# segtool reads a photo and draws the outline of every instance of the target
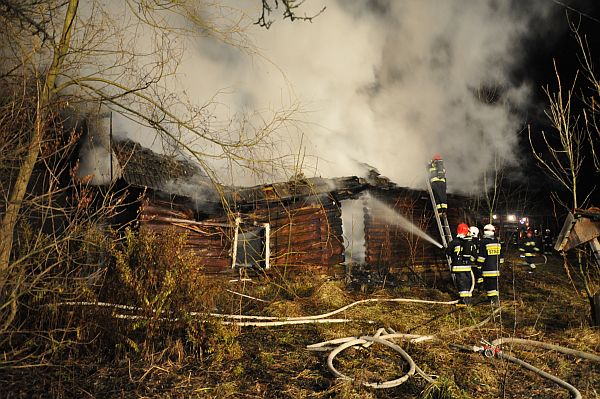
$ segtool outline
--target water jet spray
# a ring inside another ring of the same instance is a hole
[[[370,208],[375,211],[375,217],[386,220],[389,223],[399,227],[406,231],[423,239],[431,243],[440,249],[444,247],[412,222],[388,205],[377,199],[369,196],[368,201]]]

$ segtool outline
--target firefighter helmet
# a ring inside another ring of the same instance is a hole
[[[477,238],[479,235],[479,230],[476,226],[472,226],[468,228],[471,236],[475,238]]]
[[[469,232],[469,227],[467,224],[463,223],[462,223],[457,226],[457,236],[465,237]]]
[[[528,230],[526,234],[528,238],[532,238],[534,235],[534,231],[530,230]]]
[[[434,154],[433,156],[433,160],[442,160],[442,158],[440,154]]]
[[[488,224],[484,226],[484,236],[493,237],[495,232],[495,228],[492,224]]]

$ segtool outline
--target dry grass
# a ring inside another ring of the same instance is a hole
[[[558,261],[539,268],[537,275],[529,275],[518,266],[504,268],[501,285],[503,312],[484,325],[454,334],[456,329],[475,325],[491,315],[490,305],[482,304],[466,309],[457,309],[451,306],[396,303],[372,303],[352,308],[338,316],[358,320],[347,324],[234,328],[214,325],[204,332],[213,352],[200,358],[189,355],[183,342],[166,345],[174,351],[166,356],[156,356],[153,364],[130,353],[120,360],[102,359],[100,363],[83,355],[52,367],[21,370],[3,370],[0,375],[1,391],[11,397],[43,397],[45,391],[56,397],[145,397],[162,398],[185,397],[210,398],[358,398],[569,398],[565,390],[512,364],[474,354],[457,353],[446,345],[450,342],[473,346],[505,335],[545,341],[595,353],[600,353],[600,332],[587,326],[587,302],[577,296],[563,274]],[[342,283],[307,274],[285,284],[279,278],[231,288],[237,291],[271,301],[267,304],[238,296],[225,295],[215,300],[219,307],[245,313],[284,316],[294,316],[323,313],[366,297],[363,292],[350,292]],[[335,338],[373,334],[380,327],[390,327],[399,332],[439,335],[441,341],[412,343],[397,341],[427,373],[441,376],[434,385],[429,385],[421,378],[415,377],[397,388],[378,390],[362,387],[361,381],[381,381],[398,377],[406,371],[406,365],[398,355],[377,343],[368,349],[349,349],[336,356],[335,367],[355,380],[336,380],[325,366],[326,352],[307,352],[306,345]],[[597,398],[600,391],[600,365],[551,352],[514,346],[510,353],[564,379],[577,387],[585,398]],[[370,297],[404,297],[443,300],[453,299],[449,293],[420,287],[404,286],[400,288],[383,289],[372,286]]]

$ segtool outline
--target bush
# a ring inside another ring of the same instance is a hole
[[[130,321],[120,341],[126,343],[133,350],[147,356],[159,351],[169,350],[169,345],[173,344],[185,351],[185,354],[204,358],[208,355],[225,356],[235,346],[233,342],[238,333],[236,329],[228,329],[217,322],[209,322],[203,313],[207,315],[213,309],[221,291],[219,282],[202,274],[201,267],[195,259],[193,251],[186,248],[186,235],[173,231],[159,234],[143,230],[137,233],[127,228],[122,244],[114,250],[116,276],[110,280],[108,294],[116,302],[129,305],[133,309],[124,309],[116,316]],[[181,358],[181,353],[177,350],[177,357]]]

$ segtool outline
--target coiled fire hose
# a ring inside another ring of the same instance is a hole
[[[366,347],[373,343],[379,343],[388,347],[399,353],[402,358],[408,363],[409,369],[404,375],[396,379],[378,383],[366,382],[361,383],[364,386],[379,389],[396,387],[404,383],[412,376],[417,373],[424,378],[427,382],[431,383],[435,380],[419,368],[409,354],[400,347],[389,340],[397,338],[408,339],[413,343],[426,341],[435,339],[434,335],[421,335],[397,333],[390,328],[391,333],[388,333],[385,328],[381,328],[372,336],[350,337],[335,339],[306,346],[308,350],[317,351],[326,351],[331,350],[327,359],[327,365],[330,370],[336,377],[344,379],[351,380],[352,378],[345,375],[338,371],[333,364],[333,360],[339,353],[348,348],[359,345]],[[331,349],[334,345],[339,345],[332,350]]]
[[[421,335],[401,333],[396,333],[393,329],[389,328],[389,334],[384,327],[377,330],[374,336],[348,337],[331,340],[309,345],[307,345],[307,349],[313,351],[333,351],[328,355],[327,364],[331,372],[339,378],[348,379],[352,379],[338,371],[333,364],[333,360],[337,354],[351,346],[360,345],[367,347],[373,342],[381,343],[393,349],[397,352],[406,360],[409,365],[409,371],[403,376],[397,379],[380,383],[375,383],[363,382],[364,386],[375,388],[389,388],[398,386],[407,381],[415,372],[425,379],[429,383],[433,383],[435,379],[423,371],[402,348],[390,342],[391,339],[406,339],[413,343],[436,340],[438,339],[436,335]],[[479,323],[472,326],[464,327],[454,332],[462,332],[479,327],[491,320],[493,316],[501,310],[501,306],[494,310],[490,316]],[[451,303],[447,302],[444,304],[453,304],[458,301],[452,301]],[[415,371],[412,370],[412,364],[415,364]]]
[[[337,354],[346,349],[353,346],[370,342],[375,342],[389,347],[400,354],[404,360],[408,363],[409,369],[405,375],[399,378],[385,382],[377,383],[363,382],[364,386],[375,388],[389,388],[397,386],[405,382],[415,373],[416,365],[410,356],[399,346],[385,339],[371,336],[364,336],[345,343],[339,346],[330,353],[327,359],[327,365],[334,375],[340,378],[347,379],[351,379],[338,371],[333,365],[333,360]]]

